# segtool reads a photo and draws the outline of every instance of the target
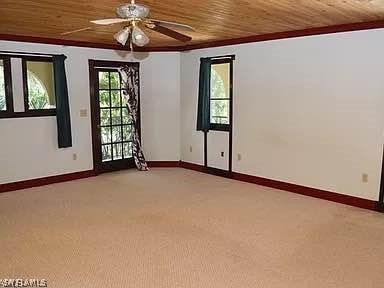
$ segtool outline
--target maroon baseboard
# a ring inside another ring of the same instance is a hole
[[[205,173],[210,174],[217,176],[228,178],[232,178],[231,173],[227,171],[215,168],[209,167],[205,167],[201,165],[187,162],[181,161],[179,167],[187,169]]]
[[[4,184],[0,184],[0,193],[13,191],[30,188],[52,184],[57,183],[75,180],[85,178],[96,176],[98,174],[93,170],[87,170],[89,171],[84,171],[52,176],[45,177],[34,179],[26,180]],[[180,167],[180,161],[147,161],[149,167]]]
[[[147,161],[148,166],[151,167],[180,167],[180,161]]]
[[[24,189],[41,186],[57,183],[69,181],[96,176],[95,171],[91,170],[86,170],[88,171],[83,171],[65,174],[45,177],[41,178],[34,179],[15,182],[3,184],[0,184],[0,193]]]
[[[181,161],[180,162],[180,167],[187,169],[196,171],[201,172],[206,172],[206,170],[204,166],[197,164]]]
[[[222,172],[224,173],[215,173],[210,169],[207,169],[202,165],[181,161],[148,161],[148,165],[151,167],[179,167],[200,172],[213,174],[228,177],[236,180],[255,184],[282,190],[308,196],[331,201],[357,207],[377,211],[384,211],[384,207],[375,201],[328,191],[280,181],[234,172],[230,174]],[[88,171],[83,171],[28,180],[4,184],[0,184],[0,193],[30,188],[85,178],[96,176],[96,172],[92,170],[86,170]],[[216,172],[220,169],[215,169]]]
[[[376,201],[365,199],[347,195],[314,188],[280,181],[268,179],[266,178],[233,172],[232,177],[233,179],[241,181],[278,189],[299,194],[344,204],[348,205],[367,209],[372,210],[376,210]]]
[[[281,181],[273,180],[261,177],[255,176],[234,172],[231,172],[233,173],[228,177],[236,180],[246,182],[268,187],[290,192],[308,196],[339,203],[352,206],[376,211],[380,211],[380,205],[375,201],[356,197],[328,191],[285,182]],[[180,167],[197,171],[201,172],[210,173],[210,170],[207,170],[204,166],[192,163],[180,162]],[[220,174],[215,173],[216,176]]]

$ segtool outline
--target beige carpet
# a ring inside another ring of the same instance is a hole
[[[44,278],[48,280],[48,287],[78,288],[99,287],[129,287],[136,288],[185,287],[218,288],[235,287],[328,288],[333,287],[384,288],[384,214],[377,213],[303,196],[181,169],[158,168],[146,173],[128,171],[102,175],[98,177],[8,193],[0,194],[0,278]]]

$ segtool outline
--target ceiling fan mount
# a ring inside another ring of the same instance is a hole
[[[119,6],[116,10],[117,18],[112,18],[89,21],[92,23],[98,25],[111,25],[121,23],[126,23],[123,29],[117,32],[114,37],[121,45],[125,45],[128,41],[132,50],[134,44],[137,46],[144,46],[149,43],[149,38],[147,36],[139,26],[152,30],[177,40],[183,42],[188,42],[193,38],[174,30],[179,30],[189,32],[196,31],[191,26],[184,24],[148,18],[150,10],[147,6],[135,3],[135,0],[131,0],[130,3]],[[92,27],[83,28],[62,33],[61,36],[92,29]]]
[[[149,8],[146,6],[138,4],[136,4],[134,0],[128,4],[124,4],[118,7],[116,10],[117,15],[122,18],[130,19],[135,20],[135,19],[139,20],[145,18],[149,15]]]

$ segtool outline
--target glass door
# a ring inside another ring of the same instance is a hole
[[[94,98],[92,118],[93,124],[96,128],[94,132],[94,155],[94,162],[96,171],[101,172],[112,171],[134,167],[134,161],[132,157],[132,122],[128,112],[128,109],[123,98],[123,94],[120,75],[116,68],[95,67],[91,77],[93,76],[94,89],[90,96]]]

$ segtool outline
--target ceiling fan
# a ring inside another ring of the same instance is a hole
[[[131,0],[130,3],[119,6],[116,10],[116,12],[119,18],[115,18],[95,20],[90,21],[91,23],[99,25],[111,25],[119,23],[127,23],[123,29],[115,34],[114,37],[121,45],[126,45],[129,39],[130,48],[132,49],[134,44],[141,47],[149,43],[149,38],[140,27],[144,27],[178,40],[182,42],[188,42],[193,38],[183,34],[172,29],[190,32],[196,31],[191,26],[183,24],[172,22],[148,18],[150,9],[146,6],[135,3],[135,0]],[[62,33],[62,36],[92,29],[92,26]]]

